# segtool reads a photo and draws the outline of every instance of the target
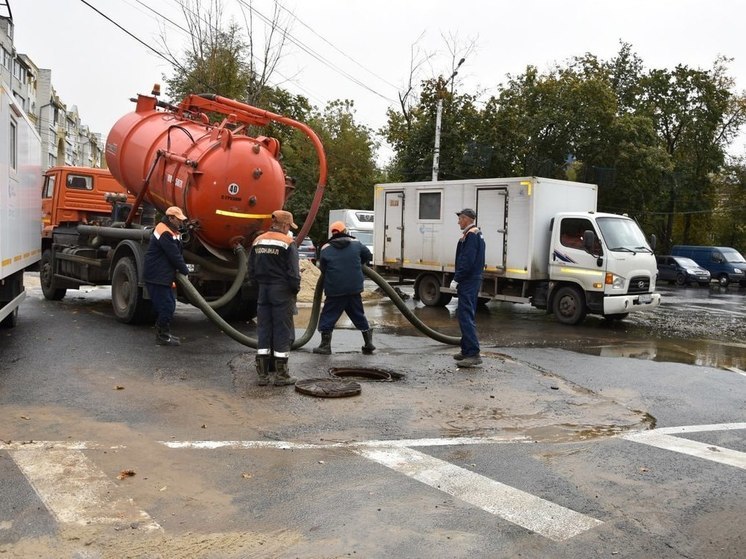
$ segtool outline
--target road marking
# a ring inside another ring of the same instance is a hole
[[[84,525],[91,524],[137,524],[138,528],[150,530],[160,529],[159,525],[145,512],[137,509],[130,499],[112,497],[118,490],[116,485],[110,481],[102,471],[95,467],[82,451],[74,449],[67,449],[47,443],[34,447],[10,450],[9,454],[26,477],[41,500],[58,522],[63,523]]]
[[[494,436],[485,438],[466,437],[388,440],[355,441],[332,443],[297,443],[286,441],[213,441],[206,440],[198,441],[160,441],[163,445],[173,449],[216,449],[220,448],[237,449],[268,449],[291,450],[326,449],[367,447],[409,447],[432,446],[469,445],[479,444],[532,443],[536,441],[524,436],[514,436],[508,437]]]
[[[620,437],[627,440],[708,460],[718,463],[739,468],[746,469],[746,453],[706,443],[699,442],[675,436],[680,434],[734,430],[746,430],[746,423],[732,423],[730,424],[720,424],[685,426],[658,429],[624,434]]]
[[[603,523],[602,522],[509,486],[415,450],[412,447],[515,443],[527,443],[535,441],[524,436],[503,437],[496,436],[480,438],[472,437],[428,439],[382,440],[315,444],[311,443],[295,443],[284,441],[161,441],[165,446],[175,449],[264,449],[293,450],[346,448],[360,455],[390,468],[511,522],[555,541],[563,541]]]
[[[601,521],[574,511],[436,458],[410,448],[397,447],[361,448],[353,451],[367,458],[520,526],[555,541],[564,541],[599,525]]]

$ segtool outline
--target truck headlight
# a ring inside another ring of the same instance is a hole
[[[611,273],[607,271],[605,278],[605,284],[611,286],[612,289],[624,289],[624,278]]]

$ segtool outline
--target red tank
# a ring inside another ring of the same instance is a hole
[[[232,100],[214,96],[189,96],[177,107],[158,101],[156,97],[140,95],[137,100],[136,110],[117,121],[110,132],[106,144],[106,160],[113,177],[138,196],[138,204],[143,198],[162,211],[173,204],[181,207],[191,222],[196,224],[194,231],[203,244],[220,249],[233,247],[237,242],[247,244],[259,230],[268,228],[272,211],[282,208],[286,199],[286,176],[279,162],[279,141],[273,138],[248,136],[245,131],[248,125],[265,125],[272,119],[304,129],[311,138],[320,154],[322,173],[316,198],[320,198],[326,171],[323,149],[314,133],[299,123]],[[221,123],[211,124],[205,114],[209,113],[222,113],[227,116]],[[316,214],[309,211],[311,221]]]

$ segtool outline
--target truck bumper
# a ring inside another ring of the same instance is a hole
[[[620,314],[646,310],[650,310],[659,306],[661,297],[659,293],[641,294],[617,296],[612,296],[604,298],[603,315],[613,314]]]

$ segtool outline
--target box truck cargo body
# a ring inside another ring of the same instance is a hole
[[[554,313],[562,323],[580,323],[588,312],[614,319],[623,318],[630,312],[657,307],[661,296],[654,291],[657,266],[651,248],[637,224],[627,216],[596,213],[597,185],[533,177],[380,184],[375,186],[374,265],[377,270],[402,282],[414,282],[415,296],[427,305],[446,305],[456,292],[451,283],[455,270],[455,248],[460,235],[456,213],[464,208],[473,208],[477,214],[476,223],[484,235],[486,246],[484,278],[480,299],[528,303]]]
[[[41,191],[38,183],[41,172],[41,154],[40,139],[34,127],[5,84],[0,82],[0,327],[14,327],[18,314],[18,307],[25,297],[24,272],[40,260],[41,207]]]
[[[374,212],[369,210],[349,209],[338,209],[329,211],[328,231],[328,236],[331,237],[331,225],[338,220],[344,223],[349,234],[357,239],[363,244],[367,246],[372,254],[373,248]]]

